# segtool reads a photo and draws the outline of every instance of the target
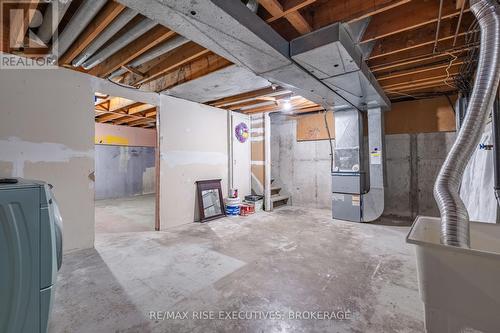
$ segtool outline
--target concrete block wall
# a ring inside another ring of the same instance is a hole
[[[437,133],[402,134],[386,135],[386,151],[387,167],[385,216],[413,218],[417,215],[438,216],[438,211],[432,194],[435,178],[455,138],[455,132],[439,132]],[[330,152],[328,140],[314,141],[297,141],[296,134],[296,120],[277,114],[272,116],[271,130],[272,162],[272,175],[280,180],[283,187],[292,197],[292,204],[298,206],[331,209]]]

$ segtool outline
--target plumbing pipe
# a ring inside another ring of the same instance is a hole
[[[83,68],[87,70],[91,69],[104,61],[118,51],[128,45],[158,24],[149,19],[144,19],[126,33],[119,38],[108,46],[103,49],[99,52],[83,63]]]
[[[45,11],[42,24],[39,28],[37,32],[38,38],[46,44],[51,40],[58,26],[70,5],[71,1],[62,2],[57,0],[58,1],[51,1]],[[56,17],[53,16],[57,9]],[[57,8],[54,8],[55,4],[57,4]]]
[[[166,53],[189,42],[189,40],[181,36],[177,36],[155,47],[149,51],[139,57],[127,66],[133,67],[137,67]],[[126,71],[125,69],[121,68],[111,74],[109,78],[112,79],[119,76],[123,75]]]
[[[93,55],[110,39],[117,33],[128,23],[137,15],[137,12],[131,9],[127,8],[95,39],[73,60],[72,64],[74,67],[78,67],[82,65],[85,61]]]
[[[480,140],[482,134],[498,88],[500,76],[500,6],[496,0],[471,0],[471,9],[479,23],[481,31],[481,40],[478,65],[475,82],[465,118],[456,140],[439,173],[434,188],[434,194],[441,216],[441,244],[466,248],[470,246],[470,239],[469,218],[467,210],[459,195],[460,186],[464,171],[470,159]]]
[[[62,33],[60,34],[56,44],[57,46],[58,54],[62,56],[69,48],[80,34],[105,4],[108,0],[87,0],[82,2],[82,3]]]
[[[460,27],[463,16],[464,11],[467,0],[463,0],[459,17],[455,33],[453,41],[453,43],[452,47],[455,47],[456,45],[457,40]]]
[[[441,24],[442,14],[443,0],[440,0],[440,3],[438,16],[436,33],[435,38],[433,50],[433,54],[437,52],[437,44],[438,44],[440,28]]]

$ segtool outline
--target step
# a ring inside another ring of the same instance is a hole
[[[273,186],[272,188],[271,186],[271,191],[277,192],[281,191],[281,187]]]
[[[271,198],[271,202],[277,202],[287,200],[289,199],[289,196],[276,194],[277,195],[272,195]]]

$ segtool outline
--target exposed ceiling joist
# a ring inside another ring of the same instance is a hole
[[[162,42],[175,35],[174,32],[162,26],[156,26],[136,41],[128,46],[123,48],[118,52],[91,70],[89,74],[104,78],[116,70],[127,64],[139,56]]]
[[[404,31],[408,31],[432,23],[437,22],[439,9],[440,0],[433,0],[425,1],[420,0],[416,1],[407,1],[402,5],[397,7],[397,10],[392,10],[373,16],[369,26],[363,38],[363,42],[365,42],[396,34]],[[447,19],[459,15],[461,11],[456,9],[453,1],[444,1],[442,11],[442,19]]]
[[[132,83],[134,85],[139,85],[150,81],[168,72],[201,56],[210,52],[210,51],[199,45],[193,42],[190,42],[170,52],[169,53],[167,58],[163,61],[153,67],[148,71],[144,73],[144,78]]]
[[[215,54],[210,52],[210,53],[202,56],[196,59],[191,62],[178,67],[171,71],[167,72],[162,76],[152,81],[146,83],[141,86],[142,90],[161,92],[180,84],[202,77],[211,73],[229,66],[233,63]]]
[[[298,11],[294,10],[285,10],[281,4],[278,0],[260,0],[259,3],[271,14],[273,18],[285,17],[296,30],[301,34],[305,34],[312,31],[311,27],[307,21]]]

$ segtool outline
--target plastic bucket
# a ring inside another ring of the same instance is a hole
[[[464,249],[440,244],[440,219],[431,217],[417,217],[407,237],[407,242],[416,245],[416,252],[419,288],[425,311],[425,324],[427,333],[440,333],[463,332],[472,329],[487,333],[495,333],[500,332],[500,225],[494,224],[471,222],[470,226],[471,234],[471,249]]]

